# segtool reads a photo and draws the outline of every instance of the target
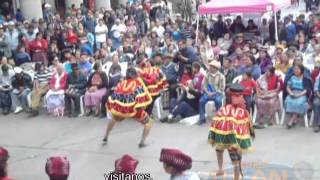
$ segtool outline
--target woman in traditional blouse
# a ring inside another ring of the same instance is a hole
[[[288,95],[285,100],[285,109],[286,113],[288,113],[292,115],[290,119],[287,124],[287,128],[289,129],[293,127],[297,122],[298,115],[303,115],[307,112],[308,106],[308,95],[310,95],[312,88],[312,82],[308,79],[304,77],[304,74],[305,68],[300,64],[294,66],[294,75],[290,77],[289,81],[288,81],[286,89],[288,93]]]

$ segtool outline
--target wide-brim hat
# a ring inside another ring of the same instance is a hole
[[[130,174],[134,174],[136,171],[137,166],[139,162],[139,161],[134,158],[131,156],[127,154],[125,155],[123,155],[119,160],[118,158],[115,162],[115,172],[119,173]]]
[[[184,171],[190,169],[192,166],[192,158],[184,153],[177,149],[169,149],[165,148],[161,150],[160,158],[160,162],[166,163],[167,165],[171,166],[180,171]]]
[[[214,67],[218,69],[222,68],[221,67],[221,66],[220,62],[219,62],[215,60],[214,60],[210,62],[209,65]]]

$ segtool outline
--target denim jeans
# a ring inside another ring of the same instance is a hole
[[[214,101],[216,110],[220,109],[222,105],[223,96],[219,93],[218,93],[213,96],[209,96],[206,94],[205,94],[200,98],[199,105],[200,121],[200,122],[204,122],[205,120],[205,105],[210,101]]]
[[[314,118],[314,125],[316,128],[316,126],[320,127],[320,99],[319,97],[315,97],[314,100],[313,104]]]
[[[27,98],[28,94],[32,91],[31,90],[27,88],[28,89],[25,89],[19,94],[18,90],[14,89],[11,94],[12,102],[12,109],[14,110],[19,106],[23,108],[24,109],[28,107],[28,102]]]
[[[175,117],[179,115],[183,118],[189,117],[197,114],[196,110],[189,104],[184,101],[178,103],[176,98],[174,98],[170,100],[170,113]]]

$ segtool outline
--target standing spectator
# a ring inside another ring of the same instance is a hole
[[[296,25],[292,23],[292,21],[290,17],[286,17],[284,20],[285,29],[286,35],[286,42],[289,44],[293,43],[295,41],[296,33]]]
[[[19,43],[18,38],[19,34],[15,27],[15,23],[12,21],[11,21],[7,24],[9,25],[8,28],[8,32],[7,30],[6,35],[8,39],[9,46],[11,50],[13,55],[14,55],[16,50]]]
[[[72,65],[71,63],[72,71],[68,76],[67,85],[67,87],[65,93],[65,101],[66,111],[70,118],[71,117],[78,117],[80,114],[80,99],[82,95],[84,95],[86,88],[87,81],[86,78],[79,70],[78,64],[74,63]],[[74,104],[74,109],[72,109],[72,101]]]
[[[50,81],[50,88],[45,97],[47,106],[48,113],[53,115],[56,116],[62,116],[64,112],[64,105],[65,107],[64,96],[65,90],[67,86],[67,80],[68,76],[66,72],[65,73],[64,68],[62,64],[59,64],[56,69],[57,71],[52,77]]]
[[[199,104],[200,121],[199,122],[200,125],[205,123],[206,122],[205,115],[205,106],[208,101],[214,101],[216,110],[219,110],[222,105],[224,90],[225,92],[225,86],[226,86],[225,82],[225,78],[223,74],[218,71],[222,68],[221,67],[220,62],[214,60],[208,65],[210,65],[209,72],[205,78],[203,88],[204,94],[201,98]]]
[[[106,94],[107,89],[106,89],[108,82],[106,74],[102,71],[102,69],[101,64],[97,63],[96,63],[93,68],[95,72],[90,75],[87,86],[87,90],[85,94],[84,99],[86,110],[86,115],[89,116],[93,113],[93,110],[95,110],[95,116],[99,116],[100,114],[100,109],[102,97]]]
[[[216,39],[222,38],[228,31],[227,27],[225,23],[222,18],[222,15],[219,14],[218,17],[218,21],[214,23],[213,29],[214,33],[213,32],[213,37]]]
[[[31,96],[31,113],[30,117],[33,117],[38,115],[39,114],[40,102],[42,97],[46,94],[49,89],[49,83],[52,76],[51,72],[44,66],[44,64],[37,63],[35,66],[35,69],[36,73],[34,79],[34,85],[33,90]]]
[[[233,34],[243,33],[245,30],[245,26],[243,24],[241,16],[237,16],[236,18],[231,25],[230,30]]]
[[[28,28],[27,30],[26,37],[28,41],[33,41],[36,37],[36,33],[37,35],[35,28],[34,30],[34,26],[30,24],[31,25],[27,24]]]
[[[142,6],[141,5],[137,8],[139,9],[137,10],[135,15],[135,19],[134,19],[137,24],[136,24],[138,31],[139,35],[143,36],[146,32],[145,20],[146,16],[145,18],[145,13]]]
[[[98,25],[95,28],[96,41],[96,45],[97,49],[101,49],[103,43],[105,43],[107,38],[108,28],[104,23],[103,19],[99,19],[98,21]]]
[[[8,165],[9,153],[5,148],[1,147],[0,148],[0,180],[14,180],[10,178],[8,176]]]
[[[14,71],[11,69],[6,65],[2,65],[1,67],[0,80],[0,108],[2,108],[2,111],[3,115],[6,115],[10,113],[10,111],[12,103],[11,96],[10,96],[12,88],[12,78],[14,75]]]
[[[261,35],[263,42],[265,42],[269,40],[270,38],[269,26],[266,18],[263,18],[262,23],[259,29],[259,31]]]
[[[5,33],[4,32],[4,28],[2,24],[0,24],[0,56],[3,56],[8,57],[8,58],[12,56],[12,54],[9,44],[9,39]]]
[[[45,167],[46,174],[49,176],[50,180],[67,180],[69,176],[70,170],[70,164],[69,160],[65,157],[49,157],[47,160]]]
[[[161,24],[159,20],[156,20],[156,22],[155,26],[152,30],[152,32],[156,32],[156,33],[159,38],[163,38],[165,30],[165,29]]]
[[[12,102],[12,107],[14,111],[15,115],[16,114],[20,112],[24,109],[26,109],[28,104],[27,99],[28,94],[31,92],[32,86],[32,81],[31,77],[27,74],[23,72],[23,69],[19,67],[15,67],[14,69],[15,75],[12,79],[12,86],[13,90],[11,94]]]
[[[20,9],[18,8],[16,13],[15,18],[17,22],[22,22],[24,19],[23,15]]]
[[[48,60],[47,56],[48,44],[47,40],[44,39],[41,32],[36,34],[36,39],[30,42],[30,51],[32,55],[32,61],[35,62],[40,62],[44,63],[45,66],[48,67]]]
[[[96,23],[93,15],[91,11],[90,13],[89,11],[88,16],[85,21],[84,24],[85,30],[90,33],[94,34],[95,30]]]

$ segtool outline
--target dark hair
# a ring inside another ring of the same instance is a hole
[[[101,66],[101,64],[99,63],[95,63],[93,67],[94,70],[97,71],[98,71],[98,70]]]
[[[275,73],[275,67],[271,67],[273,66],[270,67],[266,70],[269,71],[273,76]]]
[[[195,62],[193,63],[192,64],[192,68],[195,68],[199,70],[201,69],[201,67],[200,63],[196,62]]]
[[[138,76],[137,72],[134,67],[129,67],[126,72],[126,79],[129,79],[134,78]]]
[[[256,65],[256,60],[254,56],[249,56],[250,60],[254,66],[255,63]]]
[[[298,67],[300,70],[302,75],[303,73],[304,75],[305,68],[302,64],[297,64],[293,67]]]
[[[7,72],[9,69],[8,65],[4,64],[1,66],[2,73],[3,72]]]
[[[40,68],[44,65],[41,63],[36,63],[35,66],[35,71],[38,72],[42,69]]]
[[[247,71],[246,74],[248,77],[252,77],[252,73],[249,71]]]
[[[224,57],[223,60],[226,60],[230,63],[232,63],[232,59],[228,57]]]

